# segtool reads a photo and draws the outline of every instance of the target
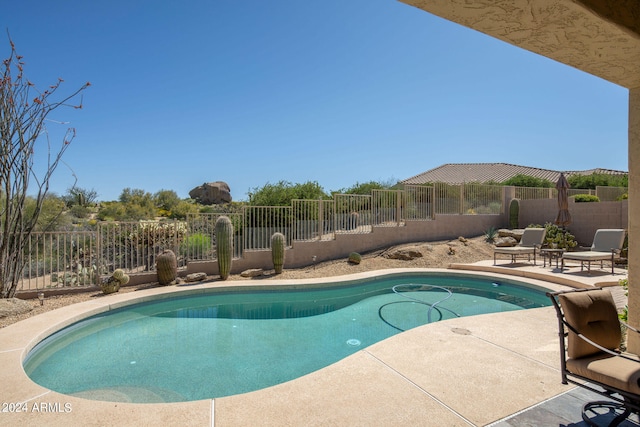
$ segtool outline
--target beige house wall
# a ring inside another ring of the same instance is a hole
[[[629,323],[636,328],[640,327],[640,217],[638,213],[640,208],[640,87],[629,90],[629,207],[630,211],[629,222],[629,296],[628,300],[629,314]],[[631,334],[628,345],[629,349],[635,353],[640,355],[640,340],[637,335]]]

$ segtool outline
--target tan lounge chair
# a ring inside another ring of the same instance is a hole
[[[531,255],[533,255],[533,263],[536,264],[536,252],[541,246],[544,240],[546,232],[546,228],[525,228],[524,232],[518,245],[511,247],[498,247],[494,248],[494,266],[496,263],[496,257],[499,253],[511,256],[511,263],[515,263],[517,257],[526,255],[529,260]]]
[[[637,355],[619,350],[621,342],[621,329],[616,307],[611,293],[608,289],[592,288],[547,293],[556,309],[559,326],[561,378],[563,384],[571,383],[599,394],[611,400],[590,402],[583,406],[582,417],[588,425],[594,425],[588,414],[600,414],[604,408],[611,413],[615,413],[615,417],[609,425],[616,426],[632,413],[640,413],[640,362]],[[625,324],[628,328],[628,333],[639,333],[637,330]],[[595,408],[602,408],[599,412]]]
[[[589,273],[591,262],[600,261],[600,267],[602,270],[604,261],[609,261],[611,264],[611,273],[614,274],[615,259],[618,258],[623,245],[626,232],[624,229],[600,229],[596,231],[590,251],[566,252],[562,255],[562,259],[561,272],[565,267],[565,260],[569,260],[580,261],[582,271],[586,262]]]

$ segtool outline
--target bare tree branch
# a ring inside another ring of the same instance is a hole
[[[0,297],[5,298],[13,297],[25,266],[28,255],[27,243],[35,227],[46,196],[49,190],[49,182],[63,155],[75,137],[76,133],[74,128],[68,128],[59,147],[52,146],[45,122],[49,114],[60,107],[82,108],[82,92],[91,84],[87,82],[71,94],[58,99],[54,96],[64,81],[60,78],[45,91],[39,91],[34,84],[24,77],[24,62],[16,50],[14,43],[9,36],[11,52],[8,58],[2,62],[3,70],[0,80],[0,264]],[[43,145],[46,147],[47,159],[45,172],[40,174],[34,168],[34,160],[36,149]],[[25,213],[25,204],[28,198],[27,190],[35,196],[35,207],[33,212]],[[80,95],[80,103],[75,105],[71,102]]]

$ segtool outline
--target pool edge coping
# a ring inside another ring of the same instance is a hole
[[[555,289],[563,286],[548,281],[522,277],[514,278],[514,275],[493,271],[456,271],[460,269],[424,268],[399,268],[315,279],[294,279],[262,281],[258,284],[250,280],[227,282],[216,281],[186,286],[182,289],[175,286],[148,289],[124,294],[115,294],[113,299],[102,301],[88,301],[50,311],[16,323],[0,329],[0,354],[10,352],[17,357],[13,357],[13,365],[5,365],[5,374],[14,375],[13,382],[17,380],[33,390],[30,396],[17,397],[17,400],[32,401],[46,395],[49,400],[89,402],[93,405],[108,408],[123,406],[130,410],[141,409],[145,412],[159,405],[170,405],[176,412],[181,404],[187,409],[204,404],[208,407],[213,404],[214,399],[205,399],[197,401],[153,404],[145,403],[110,402],[94,401],[61,394],[35,384],[25,373],[22,364],[29,351],[39,342],[52,333],[83,318],[113,309],[157,298],[159,294],[169,296],[195,294],[218,288],[222,289],[235,288],[249,289],[253,288],[278,287],[293,285],[303,286],[311,284],[319,285],[336,282],[355,282],[369,278],[393,274],[414,273],[414,274],[435,273],[457,274],[467,276],[482,276],[499,277],[528,283],[548,289]],[[12,335],[24,327],[31,332],[21,336],[19,345],[10,345],[4,338]],[[11,400],[12,396],[3,396],[3,399]],[[395,336],[382,341],[393,340]],[[41,332],[32,332],[37,328]],[[335,363],[342,363],[343,359]],[[425,325],[418,328],[429,327]]]

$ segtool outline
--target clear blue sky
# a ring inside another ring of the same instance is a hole
[[[283,180],[298,183],[315,180],[327,191],[349,187],[358,182],[402,180],[445,163],[503,162],[557,170],[604,168],[628,171],[627,140],[627,90],[590,75],[517,48],[394,0],[329,0],[318,2],[295,0],[85,1],[22,0],[2,3],[0,27],[9,31],[19,53],[24,56],[26,76],[44,90],[59,77],[65,79],[61,92],[70,93],[88,80],[93,85],[84,93],[83,110],[58,109],[50,118],[70,122],[78,134],[52,181],[52,190],[63,195],[77,175],[79,187],[96,190],[99,200],[116,200],[124,188],[138,188],[153,193],[163,189],[175,190],[182,199],[198,184],[221,180],[229,183],[234,200],[245,200],[250,189]],[[9,46],[5,32],[0,35],[0,53],[7,58]],[[53,136],[57,125],[49,124]]]

